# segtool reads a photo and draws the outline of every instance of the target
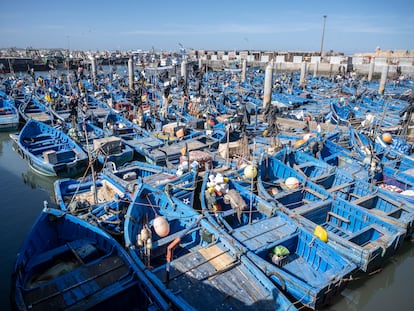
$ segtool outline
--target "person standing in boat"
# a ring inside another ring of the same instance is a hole
[[[78,97],[75,95],[71,97],[70,104],[70,116],[72,123],[72,125],[76,124],[76,122],[78,115]]]

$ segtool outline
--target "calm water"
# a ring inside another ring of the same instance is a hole
[[[1,241],[0,246],[0,300],[4,310],[9,310],[10,277],[15,257],[20,245],[43,206],[43,201],[47,200],[53,204],[53,179],[42,177],[35,174],[29,169],[26,163],[12,149],[12,142],[9,137],[8,133],[0,133],[0,219],[4,220],[0,228]],[[382,272],[365,279],[352,282],[335,304],[325,310],[347,310],[351,311],[358,310],[412,310],[414,306],[414,296],[412,286],[414,278],[414,243],[406,241],[402,250],[387,265]]]

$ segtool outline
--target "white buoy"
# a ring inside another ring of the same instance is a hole
[[[253,165],[249,165],[244,168],[244,175],[246,178],[253,179],[257,176],[257,168]]]
[[[373,75],[374,71],[375,63],[375,58],[373,58],[375,57],[371,58],[371,60],[369,68],[368,78],[368,82],[371,82],[372,80]]]
[[[267,66],[265,72],[264,90],[263,105],[263,109],[265,109],[271,102],[271,97],[273,82],[273,61],[271,61]]]
[[[156,234],[161,237],[165,237],[169,234],[170,230],[170,227],[168,221],[162,216],[158,216],[154,219],[153,223],[153,227]]]
[[[387,80],[388,70],[388,65],[385,65],[382,69],[381,77],[380,82],[379,89],[378,93],[382,95],[383,93],[384,95],[385,85]]]
[[[285,180],[285,184],[288,189],[295,189],[299,188],[299,180],[297,178],[293,177],[289,177]]]

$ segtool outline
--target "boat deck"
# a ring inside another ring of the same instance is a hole
[[[120,280],[129,274],[129,268],[116,254],[112,255],[93,262],[93,263],[84,265],[78,262],[79,267],[52,280],[43,283],[31,289],[25,290],[23,296],[26,305],[31,306],[31,310],[48,310],[46,309],[60,310],[65,309],[70,307],[75,308],[78,303],[84,305],[88,300],[93,301],[93,297],[106,288],[114,286]]]
[[[216,245],[213,245],[206,248],[201,248],[197,251],[183,256],[171,262],[170,275],[170,280],[167,285],[170,289],[185,300],[196,309],[201,310],[239,310],[249,307],[253,307],[258,310],[274,310],[275,306],[272,297],[263,295],[268,291],[262,291],[259,282],[255,283],[255,278],[248,270],[243,268],[243,264]],[[162,280],[166,280],[165,266],[161,266],[153,272]]]

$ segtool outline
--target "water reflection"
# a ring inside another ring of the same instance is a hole
[[[26,172],[22,172],[23,183],[29,186],[33,189],[37,189],[45,191],[49,196],[50,198],[50,202],[55,202],[54,191],[54,183],[57,179],[58,178],[48,177],[36,174],[32,169],[28,168]]]
[[[414,242],[407,239],[398,253],[386,264],[381,272],[350,282],[346,289],[342,293],[340,298],[331,306],[324,309],[331,311],[340,311],[383,310],[393,306],[399,309],[412,305],[412,296],[406,294],[404,289],[411,288],[411,281],[414,276],[414,269],[412,269],[412,262],[414,259]],[[410,281],[406,283],[405,278]]]

